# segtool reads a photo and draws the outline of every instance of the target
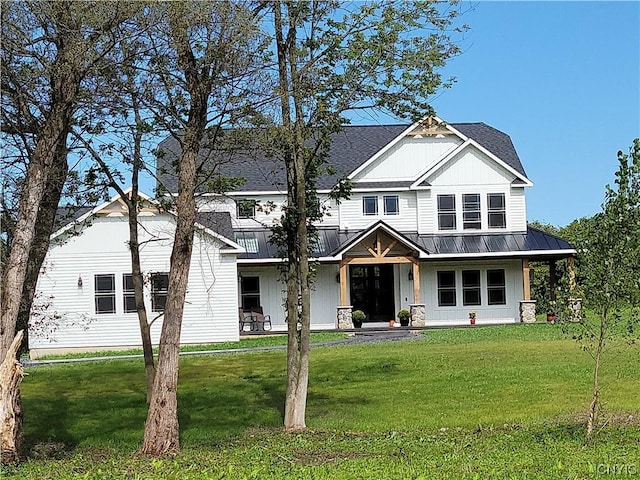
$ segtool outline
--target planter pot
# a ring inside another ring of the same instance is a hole
[[[476,318],[471,318],[470,316],[469,320],[471,325],[475,325],[476,323]]]
[[[394,327],[395,325],[395,320],[390,320],[389,325],[390,327]]]
[[[554,314],[548,314],[547,317],[547,322],[552,323],[555,321],[556,317],[556,315]]]
[[[361,328],[363,323],[363,321],[361,320],[355,320],[354,318],[353,323],[354,327],[357,328]]]
[[[410,319],[408,318],[401,318],[400,321],[400,325],[403,326],[409,326]]]

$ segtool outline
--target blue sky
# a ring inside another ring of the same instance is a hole
[[[455,76],[457,80],[453,87],[438,94],[432,103],[438,115],[447,122],[484,122],[510,135],[527,173],[535,185],[527,191],[527,218],[563,227],[575,219],[597,213],[604,198],[605,184],[613,184],[618,150],[627,152],[634,138],[640,137],[640,2],[611,2],[571,1],[567,2],[473,1],[463,0],[461,21],[471,27],[460,43],[464,53],[449,62],[443,76]],[[371,116],[353,119],[353,123],[373,123]],[[145,179],[143,189],[153,191],[151,179]],[[381,123],[397,123],[383,116],[376,119]]]
[[[457,83],[434,99],[433,105],[440,117],[449,122],[484,122],[510,135],[529,177],[535,185],[527,191],[527,218],[563,226],[575,219],[597,213],[603,200],[605,184],[613,182],[617,164],[617,151],[628,152],[633,139],[640,136],[640,2],[482,2],[463,3],[474,8],[465,13],[463,19],[471,28],[462,43],[463,54],[451,61],[445,73],[457,77]]]

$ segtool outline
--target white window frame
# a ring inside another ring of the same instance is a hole
[[[94,274],[94,306],[96,315],[113,314],[117,313],[116,294],[116,287],[115,274]],[[99,277],[104,278],[108,276],[111,280],[113,288],[110,290],[106,290],[98,289],[98,282]],[[99,299],[110,298],[113,308],[109,310],[104,310],[99,307]]]
[[[487,193],[487,229],[506,229],[507,225],[506,204],[506,197],[505,193],[501,192],[494,193]],[[491,204],[491,197],[502,197],[502,208],[492,209]],[[503,221],[501,226],[492,226],[491,217],[497,215],[501,215]]]
[[[399,199],[399,195],[384,195],[383,198],[383,205],[384,215],[396,216],[400,214]],[[395,201],[395,210],[393,211],[388,210],[387,205],[387,201],[390,200]]]
[[[456,199],[456,194],[439,194],[436,196],[436,200],[437,222],[439,231],[457,231],[457,222]],[[453,200],[453,209],[449,210],[442,210],[440,207],[440,199],[445,197],[452,198]],[[453,227],[442,228],[441,218],[445,216],[449,218],[453,218]]]
[[[379,211],[378,204],[378,196],[376,195],[365,195],[363,196],[362,197],[362,211],[364,216],[377,216]],[[374,200],[371,204],[375,206],[375,211],[373,212],[368,212],[367,209],[367,200]]]

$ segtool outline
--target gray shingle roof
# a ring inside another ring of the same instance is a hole
[[[407,129],[409,125],[393,125],[347,126],[341,131],[332,135],[331,143],[327,163],[333,167],[335,173],[321,175],[317,180],[317,187],[322,190],[330,189],[341,179],[364,163]],[[236,190],[241,191],[286,191],[286,177],[283,162],[275,157],[270,157],[264,148],[235,152],[232,156],[223,157],[215,169],[218,174],[245,179],[245,183]],[[483,123],[460,123],[450,125],[465,135],[473,139],[524,176],[525,172],[509,136]],[[169,137],[160,143],[159,148],[165,153],[157,159],[157,173],[160,180],[170,192],[177,192],[177,180],[173,165],[180,152],[179,144],[173,137]],[[209,152],[204,150],[202,154],[203,159]]]
[[[197,223],[213,231],[230,240],[234,240],[234,233],[232,225],[231,216],[229,212],[197,212],[196,219]]]

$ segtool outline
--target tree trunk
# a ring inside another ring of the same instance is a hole
[[[147,405],[150,405],[155,375],[155,367],[152,342],[151,339],[151,331],[144,302],[144,286],[139,249],[138,226],[138,200],[137,189],[133,189],[129,203],[129,231],[130,239],[129,243],[132,269],[132,277],[136,308],[139,324],[142,343],[145,369],[146,389],[146,397]]]
[[[608,309],[605,309],[600,320],[600,328],[594,358],[594,365],[593,382],[592,399],[589,406],[586,428],[586,442],[590,441],[597,420],[599,396],[599,370],[601,365],[602,355],[605,345]]]
[[[13,463],[19,459],[22,436],[22,405],[19,386],[24,374],[22,366],[16,358],[16,354],[22,342],[23,336],[23,331],[19,331],[6,353],[4,360],[0,367],[0,441],[1,445],[0,458],[2,464]]]
[[[186,67],[186,76],[190,85],[196,90],[192,92],[190,113],[183,140],[178,183],[178,195],[176,209],[176,228],[172,252],[168,291],[160,340],[158,362],[145,429],[141,454],[157,456],[179,452],[179,430],[177,404],[178,367],[181,326],[193,244],[196,209],[195,193],[196,179],[196,163],[207,120],[207,110],[209,87],[196,79],[197,74],[192,64],[184,60]],[[177,42],[178,55],[187,55],[188,44],[186,38],[181,37]]]
[[[68,171],[68,167],[66,158],[67,150],[66,141],[58,144],[55,161],[48,177],[44,196],[41,202],[36,222],[34,240],[30,253],[20,307],[18,314],[16,329],[25,331],[21,349],[19,350],[19,354],[28,352],[28,324],[35,295],[38,277],[50,244],[50,235],[54,228],[56,213]]]
[[[288,202],[286,236],[288,264],[287,273],[287,308],[288,330],[287,357],[287,388],[285,400],[284,427],[285,431],[298,431],[306,429],[306,406],[308,386],[309,368],[310,299],[308,253],[308,236],[306,202],[306,161],[304,139],[302,130],[304,118],[301,106],[299,90],[301,86],[297,70],[295,43],[296,33],[296,21],[288,11],[289,24],[285,41],[282,13],[282,2],[278,2],[274,8],[275,31],[277,48],[282,119],[285,136],[284,157],[287,175]],[[293,103],[295,117],[292,121],[291,98]]]

